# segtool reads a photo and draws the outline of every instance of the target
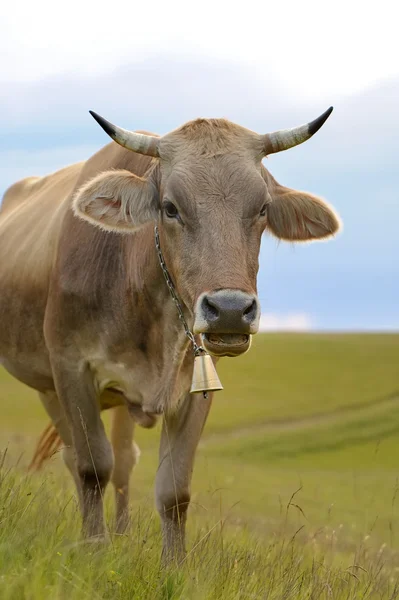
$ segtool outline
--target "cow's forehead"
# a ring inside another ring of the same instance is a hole
[[[264,146],[260,135],[224,119],[196,119],[185,124],[179,128],[162,137],[159,147],[161,162],[174,164],[192,157],[193,159],[206,158],[227,154],[237,154],[252,160],[260,160]]]
[[[267,191],[265,182],[258,167],[253,160],[245,159],[235,153],[210,157],[186,158],[180,162],[176,162],[171,168],[170,164],[163,170],[169,174],[162,177],[162,192],[164,197],[170,200],[176,200],[180,206],[187,203],[194,203],[198,205],[212,205],[221,200],[226,200],[230,203],[255,202],[261,201]]]

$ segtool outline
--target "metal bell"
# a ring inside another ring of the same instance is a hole
[[[202,353],[195,356],[192,383],[190,393],[202,393],[210,391],[215,391],[222,390],[223,387],[218,377],[214,364],[210,355],[206,353]]]

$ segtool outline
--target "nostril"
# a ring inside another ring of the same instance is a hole
[[[249,322],[251,322],[255,319],[257,310],[257,305],[256,300],[253,300],[251,304],[244,310],[243,315],[244,319]]]
[[[205,297],[202,302],[202,306],[204,314],[205,317],[207,321],[215,321],[219,318],[220,314],[218,309],[213,303],[209,301],[207,297]]]

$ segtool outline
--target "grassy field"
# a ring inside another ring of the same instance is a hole
[[[399,335],[322,335],[266,334],[256,336],[251,352],[240,359],[221,361],[218,372],[226,390],[215,395],[214,405],[199,448],[193,480],[193,494],[188,527],[189,554],[183,568],[162,572],[159,565],[160,537],[158,518],[152,507],[159,431],[138,431],[137,440],[142,452],[132,483],[132,535],[113,537],[108,545],[96,548],[79,542],[79,519],[73,488],[57,455],[41,474],[26,475],[26,470],[36,438],[48,421],[35,393],[0,371],[0,400],[2,408],[0,431],[1,449],[8,448],[2,469],[0,492],[0,599],[20,600],[100,598],[147,599],[315,599],[399,599]],[[107,495],[107,521],[112,531],[112,490]]]

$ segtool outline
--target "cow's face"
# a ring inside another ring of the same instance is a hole
[[[161,213],[159,224],[161,245],[181,298],[192,311],[194,319],[193,332],[203,334],[203,345],[214,354],[235,356],[249,349],[250,335],[258,331],[260,312],[256,281],[261,237],[267,222],[268,189],[261,173],[261,157],[233,146],[228,138],[230,131],[227,125],[218,132],[221,138],[227,137],[222,151],[215,153],[210,138],[216,125],[197,121],[186,137],[198,135],[193,148],[188,152],[180,151],[181,145],[172,139],[166,139],[160,148],[162,182],[160,198]],[[162,163],[162,154],[166,156],[165,167]],[[190,138],[183,147],[190,148]]]
[[[282,240],[307,241],[329,237],[339,229],[338,217],[325,202],[309,194],[280,186],[263,166],[265,138],[224,120],[201,120],[190,123],[160,139],[151,138],[151,143],[156,144],[159,160],[153,167],[147,179],[143,180],[125,171],[104,172],[78,191],[74,204],[75,212],[106,229],[130,231],[151,220],[158,223],[161,246],[166,263],[181,299],[192,314],[194,333],[203,334],[203,344],[210,353],[220,356],[238,356],[249,348],[251,335],[258,331],[260,312],[256,283],[261,237],[266,229]]]

